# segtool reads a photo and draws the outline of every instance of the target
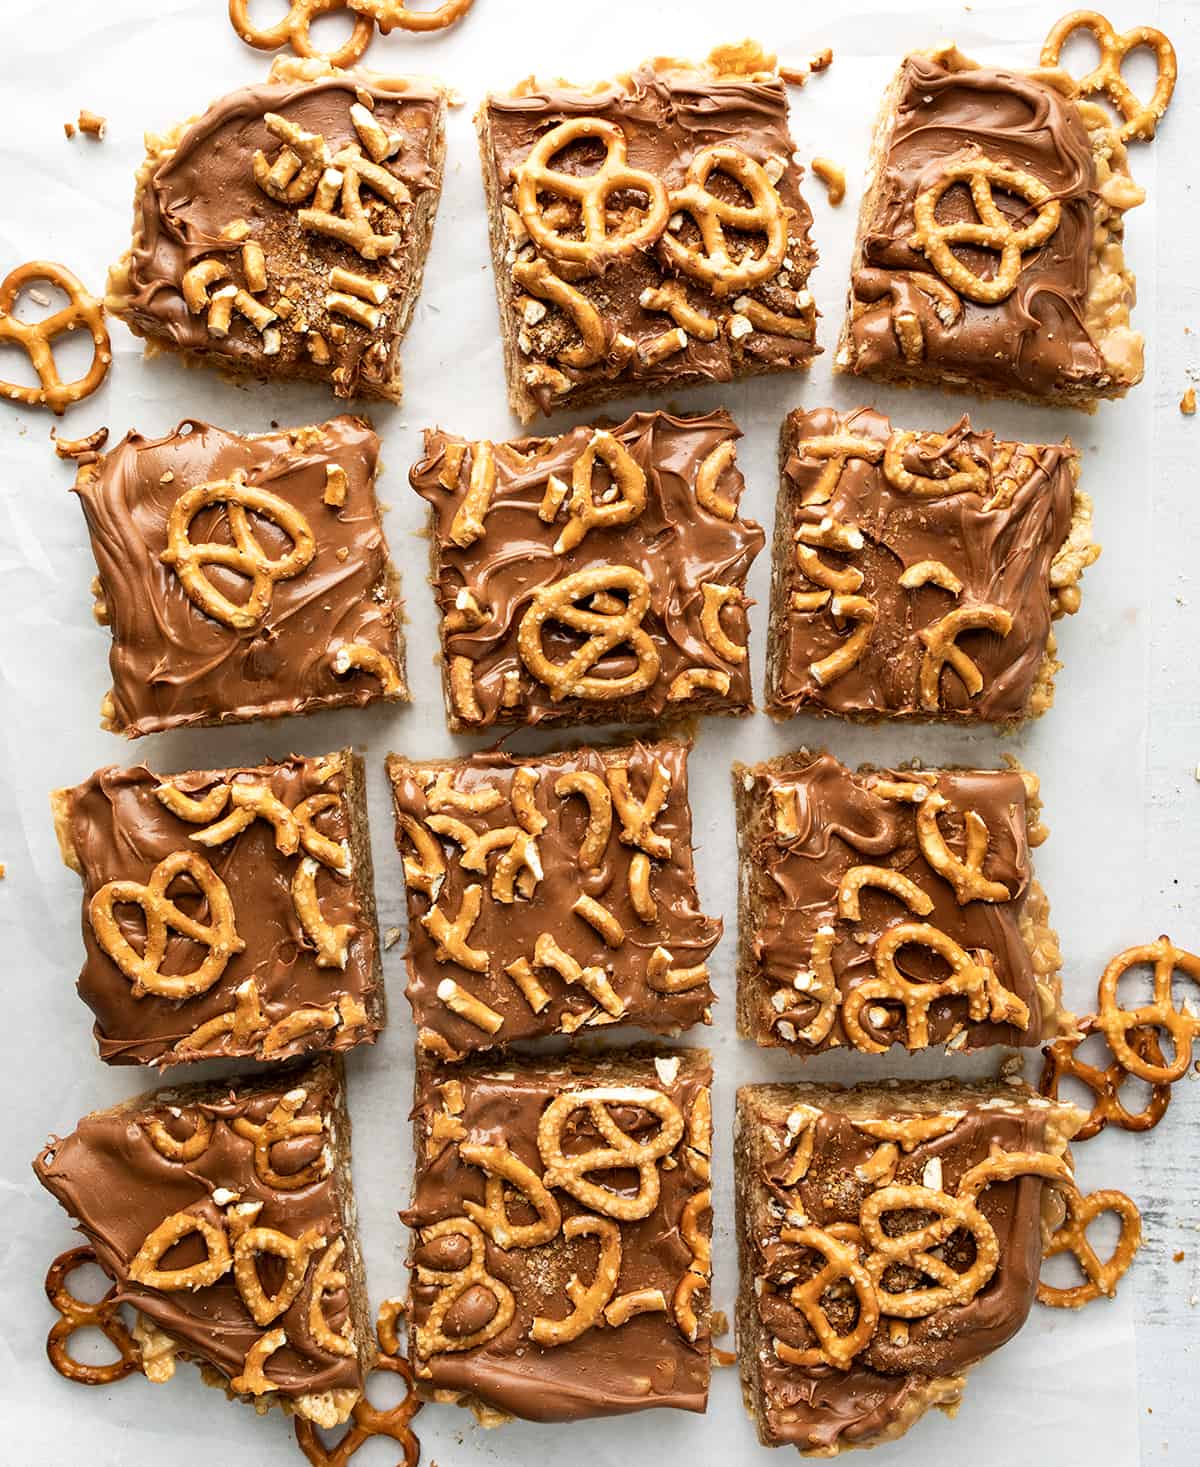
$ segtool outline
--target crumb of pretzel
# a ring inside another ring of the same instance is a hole
[[[63,125],[64,136],[68,139],[72,139],[76,134],[77,129],[75,123],[68,120]]]
[[[779,74],[785,84],[803,88],[810,76],[825,71],[833,63],[833,47],[825,47],[799,66],[779,66]]]
[[[837,206],[844,200],[846,192],[846,182],[844,170],[829,159],[822,157],[817,157],[812,160],[811,171],[825,186],[830,205]]]
[[[51,433],[56,453],[60,458],[74,460],[80,463],[92,463],[97,461],[110,436],[107,426],[101,426],[86,436],[76,439],[68,439],[58,436],[53,429]]]
[[[106,117],[82,108],[78,116],[78,128],[81,133],[94,137],[99,141],[104,139],[107,123]]]
[[[1194,386],[1189,386],[1182,395],[1179,404],[1179,412],[1185,416],[1193,416],[1196,412],[1196,391]]]

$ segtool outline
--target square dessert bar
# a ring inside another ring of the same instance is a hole
[[[409,1355],[421,1395],[467,1406],[488,1426],[511,1417],[557,1422],[666,1407],[704,1412],[710,1375],[711,1129],[709,1055],[696,1049],[653,1053],[637,1050],[595,1059],[543,1058],[489,1069],[476,1060],[456,1069],[419,1065],[414,1113],[416,1168],[413,1205],[402,1217],[412,1231]]]
[[[1061,70],[1032,73],[980,67],[951,46],[906,56],[885,98],[861,211],[846,318],[836,360],[837,369],[900,384],[932,383],[977,393],[1094,410],[1099,399],[1121,396],[1142,378],[1142,338],[1128,325],[1135,287],[1122,255],[1123,212],[1145,198],[1131,178],[1119,129],[1102,106],[1080,99],[1076,87]]]
[[[75,487],[86,518],[99,574],[94,584],[96,620],[111,628],[112,691],[104,698],[102,727],[133,737],[177,727],[248,721],[406,697],[398,579],[391,565],[374,488],[380,440],[363,421],[343,415],[324,424],[245,437],[191,420],[158,440],[132,433],[108,453],[80,467]]]
[[[446,99],[440,88],[424,81],[337,70],[314,60],[279,59],[266,83],[237,90],[214,103],[202,116],[147,138],[148,153],[137,174],[132,247],[109,273],[107,307],[148,343],[147,354],[166,350],[237,376],[324,381],[338,397],[400,400],[400,346],[417,300],[442,182]]]
[[[1084,1116],[1073,1106],[1046,1101],[1012,1080],[1001,1084],[934,1083],[878,1086],[752,1085],[737,1093],[736,1193],[739,1246],[738,1351],[745,1398],[764,1446],[793,1445],[805,1455],[827,1456],[896,1439],[933,1406],[953,1414],[962,1397],[968,1369],[1017,1334],[1035,1298],[1042,1252],[1041,1221],[1048,1188],[1073,1189],[1068,1144]]]
[[[298,757],[256,768],[187,773],[161,778],[143,767],[102,769],[78,787],[53,792],[52,804],[63,861],[82,877],[85,958],[77,989],[96,1017],[94,1032],[102,1059],[109,1063],[169,1066],[215,1057],[279,1060],[317,1049],[345,1050],[374,1038],[385,1018],[362,763],[347,750],[319,758]]]
[[[200,1364],[206,1381],[264,1411],[274,1404],[325,1427],[347,1420],[373,1360],[373,1336],[357,1236],[350,1170],[350,1131],[339,1062],[324,1060],[265,1079],[210,1083],[148,1093],[83,1118],[70,1137],[52,1140],[34,1163],[34,1173],[79,1225],[99,1265],[137,1315],[133,1333],[145,1376],[159,1384],[173,1377],[178,1359]]]
[[[764,764],[733,767],[740,864],[738,998],[738,1032],[760,1044],[808,1054],[842,1045],[881,1054],[898,1042],[913,1050],[937,1045],[968,1051],[992,1045],[1034,1046],[1053,1037],[1072,1019],[1060,1009],[1060,955],[1044,892],[1032,876],[1030,848],[1046,839],[1036,777],[1019,769],[849,770],[828,754],[801,751]]]
[[[965,417],[945,433],[895,430],[886,417],[864,407],[843,415],[831,409],[791,412],[783,426],[767,666],[767,708],[778,717],[804,710],[851,717],[1010,723],[1041,715],[1053,703],[1057,648],[1051,620],[1079,609],[1081,573],[1101,552],[1091,541],[1091,500],[1078,489],[1079,459],[1069,443],[1044,445],[999,441],[990,433],[974,431]]]
[[[765,539],[759,525],[737,513],[744,483],[735,461],[739,430],[724,410],[680,418],[663,412],[637,413],[620,425],[578,427],[556,438],[531,438],[494,445],[427,430],[424,457],[409,473],[413,488],[430,503],[431,578],[442,617],[443,678],[449,725],[456,733],[502,724],[620,723],[707,713],[751,712],[745,579]]]
[[[513,1041],[625,1022],[657,1033],[672,1033],[708,1018],[713,997],[706,963],[723,927],[698,909],[692,855],[685,744],[668,741],[519,758],[490,752],[459,760],[411,761],[392,754],[388,762],[396,809],[396,839],[404,858],[409,920],[408,986],[420,1047],[446,1060]]]
[[[510,404],[521,421],[646,390],[664,394],[681,386],[807,368],[815,355],[816,309],[806,283],[817,256],[809,238],[811,216],[799,190],[802,173],[788,128],[787,97],[773,57],[748,43],[718,48],[704,64],[658,58],[611,82],[589,87],[528,79],[510,93],[488,96],[477,117]]]

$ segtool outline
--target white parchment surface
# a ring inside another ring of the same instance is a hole
[[[1147,823],[1148,770],[1178,772],[1197,757],[1193,692],[1168,720],[1149,714],[1154,650],[1172,635],[1150,505],[1184,492],[1156,475],[1156,436],[1186,433],[1170,391],[1153,386],[1169,319],[1172,351],[1181,339],[1178,312],[1157,309],[1161,222],[1190,207],[1182,175],[1159,187],[1162,144],[1134,149],[1134,170],[1152,202],[1129,217],[1128,252],[1140,284],[1136,323],[1150,338],[1148,383],[1095,418],[833,382],[831,364],[872,121],[886,80],[903,51],[950,37],[984,61],[1031,66],[1059,5],[998,1],[805,5],[781,0],[480,0],[467,22],[441,37],[376,39],[367,59],[378,70],[440,74],[465,101],[451,116],[445,190],[421,301],[405,349],[406,402],[370,413],[385,442],[380,496],[407,599],[412,706],[160,736],[129,746],[98,728],[109,635],[92,622],[88,586],[94,569],[68,466],[52,455],[49,414],[0,403],[0,855],[0,1089],[0,1467],[281,1467],[301,1461],[287,1420],[229,1404],[186,1366],[167,1387],[132,1378],[109,1388],[77,1388],[51,1371],[42,1348],[53,1317],[41,1289],[48,1261],[75,1239],[66,1217],[34,1180],[28,1164],[50,1134],[146,1085],[148,1076],[100,1065],[74,984],[81,957],[78,878],[59,864],[46,793],[105,764],[143,760],[163,773],[355,744],[367,757],[381,929],[404,925],[403,891],[382,764],[388,748],[427,757],[473,746],[445,733],[420,504],[405,478],[427,424],[498,439],[518,431],[507,411],[471,113],[484,90],[535,72],[589,81],[657,53],[705,55],[712,45],[751,34],[794,64],[832,44],[834,67],[792,95],[792,128],[801,157],[829,156],[847,169],[847,202],[833,210],[815,180],[805,182],[821,261],[813,279],[825,352],[810,375],[681,394],[685,410],[727,405],[746,434],[738,453],[748,487],[742,511],[772,527],[778,423],[791,406],[874,402],[908,426],[943,427],[970,405],[978,424],[1028,438],[1071,436],[1080,447],[1104,556],[1085,578],[1082,614],[1061,626],[1058,707],[1014,740],[977,732],[711,720],[700,727],[691,774],[702,903],[728,922],[712,968],[720,1000],[713,1029],[690,1037],[715,1051],[717,1140],[714,1304],[731,1311],[735,1286],[730,1119],[737,1084],[800,1074],[796,1060],[759,1053],[733,1036],[734,845],[728,765],[821,741],[845,760],[995,763],[1008,751],[1042,774],[1051,839],[1036,855],[1067,957],[1067,1000],[1083,1011],[1105,958],[1167,924],[1181,942],[1196,895],[1194,866],[1167,911],[1164,874],[1197,853],[1194,817]],[[4,0],[0,8],[0,272],[34,257],[64,261],[98,294],[107,265],[125,248],[141,134],[202,110],[213,97],[264,75],[270,59],[235,38],[221,0]],[[934,1415],[878,1456],[892,1467],[943,1460],[992,1467],[1033,1459],[1065,1467],[1126,1467],[1139,1461],[1134,1275],[1117,1299],[1077,1314],[1038,1309],[1018,1338],[974,1371],[957,1422]],[[565,1427],[516,1424],[488,1433],[452,1407],[428,1406],[416,1420],[426,1464],[526,1466],[537,1459],[611,1467],[662,1459],[712,1467],[791,1460],[760,1449],[741,1405],[735,1370],[716,1371],[708,1417],[668,1411]],[[409,1197],[412,1039],[400,943],[384,955],[392,1022],[378,1045],[349,1061],[356,1184],[373,1301],[403,1290],[405,1234],[395,1215]],[[101,393],[71,411],[62,430],[160,433],[195,415],[241,432],[319,420],[341,409],[316,387],[239,388],[164,358],[146,365],[138,343],[113,322],[114,368]],[[1105,1136],[1078,1152],[1084,1184],[1138,1188],[1134,1148],[1181,1144],[1194,1087],[1187,1087],[1155,1139]],[[879,1062],[833,1054],[803,1069],[817,1078],[963,1070],[938,1054],[909,1064],[899,1052]],[[761,690],[767,555],[751,574],[754,687]],[[1113,17],[1123,24],[1184,18],[1184,3],[1119,4]],[[109,118],[106,140],[64,139],[61,124],[85,106]],[[375,1442],[355,1464],[393,1464],[397,1449]],[[1183,141],[1192,122],[1179,99],[1165,129]],[[1178,519],[1178,534],[1195,534],[1195,514]],[[3,351],[0,378],[22,369]]]

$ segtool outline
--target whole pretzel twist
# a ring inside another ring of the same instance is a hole
[[[385,1301],[376,1326],[380,1350],[372,1370],[398,1374],[407,1387],[402,1399],[385,1411],[374,1407],[364,1393],[352,1410],[351,1421],[339,1441],[328,1447],[322,1440],[314,1423],[297,1415],[295,1419],[296,1442],[313,1467],[345,1467],[365,1443],[374,1437],[387,1437],[401,1446],[404,1453],[402,1467],[418,1467],[421,1445],[411,1430],[410,1422],[423,1405],[416,1393],[412,1368],[401,1353],[396,1324],[399,1307],[396,1301]]]
[[[867,1270],[859,1260],[859,1250],[854,1237],[841,1238],[832,1230],[809,1226],[802,1228],[783,1228],[780,1233],[780,1241],[819,1253],[824,1261],[823,1267],[810,1277],[794,1285],[788,1296],[792,1305],[799,1310],[819,1343],[814,1347],[801,1350],[777,1339],[774,1346],[776,1354],[785,1362],[805,1366],[824,1362],[840,1370],[848,1369],[855,1356],[867,1345],[875,1331],[880,1315],[878,1292]],[[848,1283],[856,1296],[858,1311],[853,1329],[843,1335],[838,1333],[826,1314],[822,1301],[829,1290],[844,1280]]]
[[[1072,1187],[1059,1187],[1067,1212],[1066,1220],[1056,1229],[1043,1229],[1043,1261],[1067,1252],[1073,1255],[1087,1280],[1065,1288],[1038,1281],[1037,1299],[1044,1305],[1057,1308],[1079,1308],[1102,1295],[1112,1297],[1120,1280],[1128,1270],[1141,1243],[1141,1219],[1139,1210],[1130,1198],[1120,1191],[1109,1189],[1081,1195]],[[1113,1212],[1120,1221],[1119,1237],[1112,1253],[1102,1262],[1086,1236],[1091,1223],[1105,1212]]]
[[[1048,187],[1032,174],[1003,165],[976,152],[944,162],[940,178],[917,197],[913,209],[915,228],[909,242],[912,248],[921,250],[934,268],[960,295],[981,304],[995,304],[1006,299],[1015,288],[1025,253],[1041,246],[1056,232],[1061,218],[1061,206]],[[979,221],[940,222],[935,212],[945,193],[958,182],[968,184]],[[979,246],[1000,253],[996,274],[987,279],[975,273],[952,252],[953,244]],[[1017,229],[995,204],[992,185],[1021,198],[1038,211],[1032,223]]]
[[[314,559],[317,543],[305,517],[295,506],[270,491],[247,483],[244,472],[238,469],[227,479],[208,482],[184,491],[172,505],[167,525],[167,547],[159,554],[162,563],[173,567],[190,600],[204,613],[234,630],[255,630],[269,612],[275,583],[299,575]],[[197,514],[216,505],[224,506],[233,543],[213,541],[197,543],[190,540],[190,527]],[[290,537],[292,548],[278,559],[266,554],[252,531],[248,511],[268,520]],[[216,565],[250,579],[252,591],[244,603],[235,603],[214,585],[204,570],[209,565]]]
[[[431,10],[411,11],[406,0],[347,0],[352,9],[374,20],[381,32],[386,35],[396,28],[411,32],[431,32],[447,28],[458,22],[472,7],[474,0],[447,0]]]
[[[11,342],[23,348],[28,354],[41,384],[38,388],[0,381],[0,396],[29,405],[45,405],[60,416],[68,406],[91,395],[102,384],[111,364],[111,343],[104,321],[103,305],[89,294],[77,277],[62,265],[45,261],[31,261],[14,268],[0,283],[0,343]],[[84,325],[93,339],[93,361],[84,376],[64,385],[58,373],[51,345],[53,339]],[[22,322],[11,311],[22,288],[38,280],[55,286],[68,296],[68,304],[57,312],[36,322]]]
[[[137,999],[148,993],[171,999],[189,998],[207,992],[221,976],[231,958],[245,949],[245,943],[237,933],[232,901],[227,887],[206,860],[189,850],[172,852],[155,866],[146,884],[127,879],[110,881],[93,895],[88,909],[91,926],[99,944],[124,975],[132,981],[132,995]],[[171,929],[209,950],[199,966],[187,973],[167,974],[161,970]],[[199,887],[207,902],[210,918],[206,923],[183,912],[167,894],[173,882],[185,874]],[[140,956],[120,928],[114,912],[118,904],[139,905],[145,917],[146,937]]]
[[[659,675],[660,653],[641,624],[650,606],[650,588],[645,576],[634,567],[614,564],[576,572],[535,591],[518,629],[519,652],[528,670],[549,688],[554,702],[570,697],[604,701],[630,696],[650,687]],[[547,656],[542,642],[545,623],[555,622],[586,635],[586,641],[561,663]],[[622,642],[629,644],[637,663],[630,672],[608,677],[590,674],[590,669]],[[630,599],[624,604],[611,592],[624,590]],[[590,610],[576,605],[578,601],[594,598]]]
[[[1123,1130],[1146,1131],[1156,1126],[1166,1112],[1172,1093],[1170,1083],[1154,1083],[1144,1109],[1130,1112],[1121,1101],[1121,1091],[1130,1074],[1117,1060],[1103,1068],[1077,1059],[1074,1053],[1090,1034],[1097,1032],[1096,1016],[1088,1016],[1079,1021],[1079,1036],[1063,1036],[1043,1048],[1044,1063],[1039,1082],[1039,1091],[1043,1095],[1057,1100],[1061,1081],[1065,1078],[1077,1080],[1089,1089],[1095,1098],[1088,1118],[1072,1138],[1077,1143],[1094,1137],[1110,1123]],[[1138,1057],[1155,1066],[1162,1066],[1165,1062],[1154,1029],[1131,1030],[1131,1046]]]
[[[655,242],[664,232],[670,213],[667,191],[656,175],[628,166],[626,136],[617,124],[595,117],[577,117],[563,122],[541,137],[514,173],[516,205],[532,242],[539,252],[557,261],[599,272],[615,260],[626,259]],[[605,158],[598,171],[578,176],[550,166],[555,156],[580,139],[596,139],[605,146]],[[569,237],[547,222],[539,199],[544,192],[569,200],[578,206],[583,239]],[[610,234],[607,213],[612,194],[628,190],[645,195],[644,218],[631,225],[627,222]]]
[[[275,25],[268,28],[254,26],[249,19],[250,0],[229,0],[228,12],[231,23],[243,41],[256,49],[273,50],[289,44],[296,55],[308,58],[319,57],[335,67],[350,66],[361,58],[374,34],[371,19],[365,14],[357,14],[351,34],[341,46],[331,53],[323,53],[314,46],[310,34],[310,26],[315,18],[348,8],[348,0],[291,0],[288,12]]]
[[[676,1103],[661,1090],[632,1086],[613,1086],[566,1092],[556,1097],[543,1112],[538,1125],[538,1146],[545,1169],[545,1186],[564,1189],[584,1205],[617,1221],[633,1222],[651,1215],[658,1203],[660,1188],[658,1162],[672,1151],[684,1134],[684,1119]],[[607,1144],[582,1153],[563,1154],[562,1137],[563,1127],[576,1110],[585,1108],[593,1125]],[[610,1114],[610,1105],[633,1107],[650,1112],[659,1120],[659,1129],[649,1142],[639,1141],[623,1130]],[[618,1169],[638,1172],[638,1191],[631,1197],[588,1179],[591,1173]]]
[[[1190,1064],[1194,1039],[1200,1030],[1200,1018],[1175,1007],[1172,996],[1172,979],[1177,969],[1200,984],[1200,957],[1174,946],[1168,937],[1162,936],[1151,944],[1132,947],[1113,957],[1100,978],[1096,1027],[1103,1031],[1116,1060],[1127,1072],[1150,1084],[1170,1084],[1182,1077]],[[1119,1005],[1118,984],[1127,970],[1142,964],[1154,965],[1153,1002],[1128,1011]],[[1139,1053],[1129,1036],[1137,1031],[1162,1029],[1169,1035],[1175,1051],[1170,1063],[1160,1063]]]
[[[779,271],[788,247],[788,223],[779,195],[763,167],[738,148],[719,143],[699,151],[688,166],[685,185],[670,195],[670,212],[688,214],[696,224],[702,237],[698,248],[668,231],[662,237],[660,247],[667,261],[679,271],[705,284],[718,298],[759,284]],[[751,197],[751,206],[731,203],[710,191],[707,183],[714,172],[723,172],[734,178]],[[724,228],[766,235],[766,243],[759,254],[749,249],[737,259],[730,254]]]
[[[1100,49],[1100,63],[1075,83],[1082,95],[1104,93],[1126,120],[1119,133],[1124,142],[1133,139],[1152,140],[1171,99],[1177,78],[1177,60],[1173,44],[1160,30],[1147,26],[1138,26],[1118,35],[1106,17],[1094,11],[1079,10],[1062,17],[1052,28],[1043,45],[1040,59],[1043,66],[1059,67],[1063,44],[1076,30],[1085,29],[1093,35]],[[1149,102],[1142,102],[1121,76],[1121,66],[1127,55],[1140,47],[1154,52],[1157,70],[1154,89]]]
[[[80,1268],[98,1261],[91,1245],[81,1245],[63,1253],[53,1261],[46,1275],[45,1290],[51,1304],[61,1317],[52,1327],[47,1338],[47,1354],[55,1370],[69,1380],[86,1385],[110,1385],[141,1368],[141,1352],[120,1318],[115,1283],[96,1304],[78,1299],[66,1286],[68,1278]],[[77,1331],[89,1328],[100,1330],[116,1349],[120,1358],[109,1363],[99,1365],[80,1362],[69,1353],[68,1342]]]

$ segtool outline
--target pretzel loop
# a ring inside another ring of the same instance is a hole
[[[410,10],[406,0],[346,0],[352,9],[374,20],[382,34],[387,35],[396,27],[408,32],[431,32],[451,27],[470,10],[475,0],[447,0],[433,9],[417,11]]]
[[[234,630],[255,630],[269,612],[275,583],[298,575],[313,561],[317,543],[305,517],[291,503],[264,489],[247,484],[244,471],[238,469],[227,479],[207,482],[182,493],[172,506],[167,526],[167,548],[160,553],[162,563],[173,567],[190,600],[204,613]],[[209,541],[195,544],[189,537],[193,518],[214,505],[224,505],[233,543]],[[292,548],[278,560],[266,554],[255,537],[248,518],[248,511],[272,522],[292,540]],[[251,592],[245,603],[234,603],[210,581],[205,573],[206,565],[217,565],[251,580]]]
[[[0,396],[32,406],[45,405],[60,416],[68,406],[93,394],[104,380],[112,361],[110,337],[104,324],[104,306],[91,296],[73,273],[60,264],[44,261],[31,261],[14,268],[0,283],[0,343],[11,342],[26,350],[39,379],[39,388],[0,381]],[[64,385],[58,373],[51,345],[54,339],[83,325],[88,329],[93,341],[93,358],[84,376]],[[12,312],[17,298],[24,287],[35,281],[47,282],[66,293],[69,303],[61,310],[36,322],[22,322]]]
[[[1095,1098],[1088,1118],[1072,1138],[1077,1143],[1094,1137],[1110,1123],[1126,1131],[1146,1131],[1157,1125],[1169,1106],[1172,1091],[1170,1083],[1154,1083],[1144,1109],[1130,1112],[1121,1101],[1121,1089],[1130,1075],[1118,1060],[1103,1068],[1077,1059],[1074,1054],[1084,1040],[1098,1029],[1096,1016],[1087,1016],[1078,1023],[1079,1036],[1062,1036],[1043,1048],[1044,1062],[1038,1088],[1042,1095],[1058,1099],[1060,1082],[1065,1078],[1075,1079],[1088,1088]],[[1163,1067],[1165,1063],[1154,1028],[1128,1030],[1132,1050],[1141,1059],[1156,1067]]]
[[[1039,1281],[1037,1295],[1039,1303],[1056,1308],[1078,1308],[1102,1295],[1112,1297],[1120,1280],[1128,1270],[1141,1243],[1141,1217],[1138,1209],[1129,1197],[1116,1190],[1101,1190],[1082,1196],[1073,1188],[1059,1188],[1067,1209],[1066,1221],[1054,1231],[1043,1228],[1043,1260],[1068,1252],[1073,1254],[1087,1281],[1068,1287],[1053,1286]],[[1120,1232],[1113,1252],[1102,1263],[1086,1236],[1091,1223],[1105,1212],[1113,1212],[1120,1221]]]
[[[1200,1018],[1175,1007],[1172,996],[1172,981],[1176,968],[1200,984],[1200,957],[1174,946],[1164,935],[1151,944],[1129,948],[1112,959],[1099,980],[1099,1011],[1094,1022],[1105,1034],[1116,1061],[1132,1075],[1151,1084],[1170,1084],[1185,1075],[1191,1060],[1193,1042],[1200,1029]],[[1154,965],[1153,1002],[1132,1010],[1121,1009],[1117,992],[1120,979],[1130,969],[1141,964]],[[1141,1055],[1129,1038],[1132,1031],[1165,1029],[1176,1051],[1169,1065]]]
[[[1040,59],[1043,66],[1060,68],[1062,49],[1068,38],[1078,30],[1087,30],[1093,35],[1100,49],[1100,62],[1094,69],[1074,82],[1081,95],[1104,94],[1125,119],[1119,133],[1122,140],[1152,140],[1172,97],[1177,77],[1177,60],[1173,44],[1160,30],[1147,26],[1138,26],[1118,35],[1106,17],[1094,11],[1079,10],[1062,17],[1052,28],[1043,45]],[[1143,102],[1126,83],[1121,73],[1122,63],[1129,54],[1141,47],[1154,53],[1157,70],[1153,92],[1149,102]]]
[[[98,1261],[91,1245],[81,1245],[65,1252],[53,1261],[46,1275],[45,1290],[50,1303],[61,1317],[50,1330],[47,1340],[47,1355],[56,1371],[72,1382],[89,1385],[109,1385],[142,1368],[140,1351],[120,1317],[115,1297],[117,1290],[115,1283],[96,1304],[80,1300],[66,1287],[66,1280],[79,1268]],[[76,1331],[86,1328],[98,1329],[113,1345],[120,1355],[117,1360],[102,1365],[86,1364],[73,1358],[67,1344]]]
[[[858,1248],[853,1241],[840,1239],[832,1232],[813,1226],[801,1228],[783,1228],[780,1233],[780,1241],[819,1253],[825,1265],[809,1278],[796,1284],[788,1296],[817,1338],[817,1346],[802,1351],[776,1338],[774,1345],[776,1356],[788,1363],[809,1366],[823,1362],[841,1370],[847,1370],[854,1358],[871,1339],[879,1320],[880,1308],[876,1290],[870,1275],[859,1260]],[[837,1333],[822,1305],[823,1297],[843,1280],[851,1286],[859,1306],[854,1328],[846,1334]]]
[[[740,149],[727,145],[713,145],[698,152],[688,167],[685,185],[670,195],[670,212],[690,215],[702,236],[699,246],[686,243],[671,232],[664,233],[659,247],[672,267],[705,284],[717,298],[755,286],[776,274],[782,265],[788,242],[788,223],[779,195],[763,167]],[[751,197],[752,205],[732,204],[710,191],[707,184],[714,171],[732,176]],[[767,236],[760,254],[748,248],[738,259],[730,254],[724,228]]]
[[[568,1092],[557,1096],[544,1110],[538,1126],[538,1147],[546,1169],[543,1181],[547,1187],[560,1187],[586,1206],[611,1218],[628,1222],[648,1217],[657,1206],[660,1189],[658,1162],[675,1148],[684,1133],[684,1118],[673,1100],[661,1091],[651,1088],[616,1086]],[[563,1154],[562,1131],[569,1118],[580,1108],[585,1108],[595,1129],[607,1144],[582,1153]],[[659,1130],[649,1142],[640,1142],[621,1129],[609,1110],[614,1105],[647,1110],[659,1120]],[[627,1169],[638,1172],[638,1192],[632,1198],[588,1179],[590,1173]]]
[[[995,1231],[969,1195],[955,1196],[924,1186],[894,1185],[878,1189],[865,1199],[859,1216],[864,1238],[871,1248],[865,1267],[876,1286],[879,1310],[884,1316],[906,1319],[922,1318],[942,1308],[965,1305],[989,1282],[999,1263],[1000,1251]],[[972,1235],[976,1254],[971,1264],[960,1272],[934,1253],[960,1230]],[[885,1275],[897,1264],[927,1276],[934,1283],[893,1291],[884,1286]],[[936,1212],[933,1222],[915,1224],[895,1233],[884,1231],[884,1216],[913,1209],[921,1214]]]
[[[570,697],[607,701],[631,696],[652,685],[660,672],[660,656],[652,640],[640,626],[650,606],[650,587],[644,575],[632,566],[607,565],[576,572],[535,591],[519,626],[518,647],[527,669],[549,688],[554,702]],[[551,659],[543,647],[544,628],[550,621],[586,635],[587,640],[562,663]],[[590,671],[607,653],[627,642],[637,662],[632,670],[610,676],[593,675]],[[580,607],[576,602],[594,597],[591,610]],[[624,605],[611,592],[624,591],[629,599]]]
[[[564,122],[543,135],[514,173],[516,205],[530,238],[540,253],[558,261],[576,265],[598,273],[615,260],[626,259],[657,241],[666,226],[670,210],[665,186],[655,175],[628,166],[625,134],[618,125],[596,117],[577,117]],[[605,146],[605,159],[597,171],[581,176],[550,167],[553,159],[564,149],[582,139],[595,139]],[[544,192],[572,201],[579,209],[583,239],[570,238],[547,223],[539,200]],[[623,221],[615,232],[608,232],[608,210],[611,196],[624,190],[643,194],[646,201],[640,222]]]
[[[171,999],[189,998],[207,992],[221,976],[231,958],[244,950],[245,944],[236,931],[234,910],[228,888],[205,859],[188,850],[169,853],[154,869],[147,884],[125,879],[109,882],[94,894],[88,907],[91,926],[99,944],[124,975],[132,981],[132,995],[137,999],[148,993]],[[166,974],[161,971],[170,929],[209,950],[201,965],[186,974]],[[203,922],[184,913],[167,894],[173,882],[184,874],[199,887],[208,904],[209,922]],[[146,935],[143,953],[138,954],[116,921],[115,907],[120,904],[139,905],[145,917]]]
[[[372,38],[373,30],[371,20],[364,14],[356,14],[353,32],[338,49],[328,54],[320,51],[313,45],[310,33],[311,21],[321,16],[346,8],[347,0],[291,0],[288,12],[273,27],[255,27],[249,19],[249,0],[229,0],[229,18],[236,32],[245,43],[257,49],[274,50],[289,44],[296,55],[305,58],[319,57],[335,67],[348,67],[360,59]]]
[[[1049,188],[1031,173],[1007,167],[976,152],[943,163],[941,177],[917,197],[913,209],[915,228],[908,244],[924,253],[929,262],[960,295],[981,304],[996,304],[1006,299],[1015,288],[1022,267],[1024,254],[1043,245],[1058,229],[1062,207]],[[943,223],[936,218],[937,208],[946,192],[956,183],[968,184],[979,220]],[[975,273],[953,253],[952,244],[982,247],[1000,253],[996,273],[987,279]],[[995,204],[991,186],[1024,200],[1037,210],[1033,223],[1017,229]]]

